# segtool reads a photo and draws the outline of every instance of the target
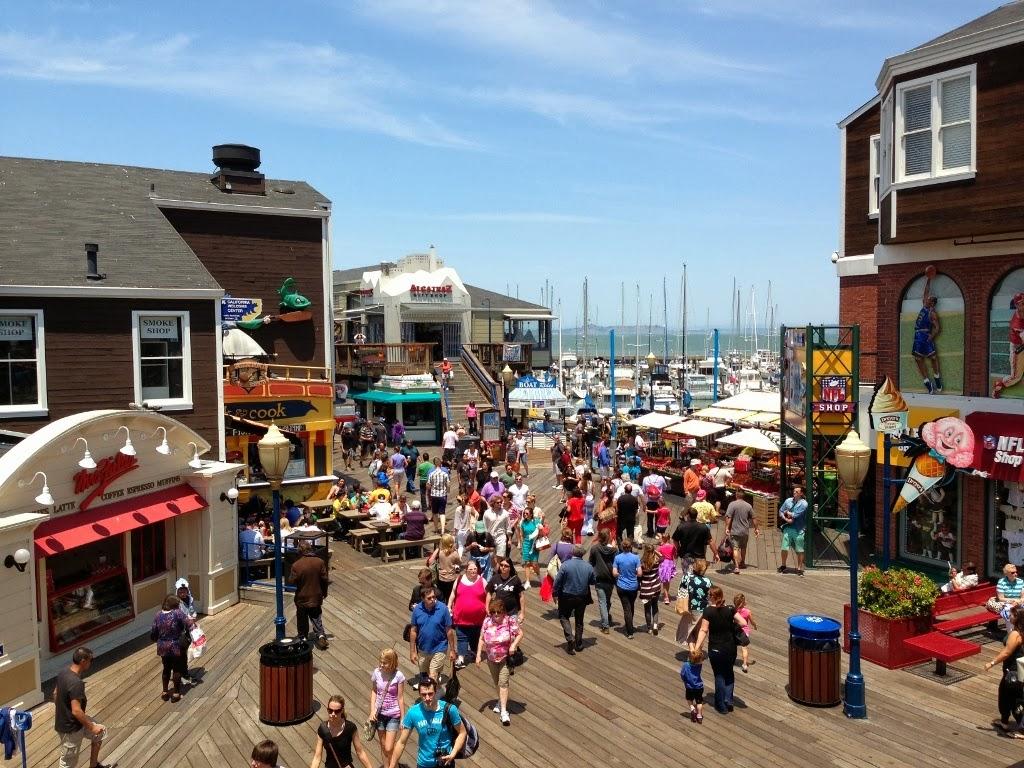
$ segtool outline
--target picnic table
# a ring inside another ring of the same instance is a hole
[[[299,506],[304,508],[314,513],[320,512],[322,510],[333,509],[334,500],[308,500],[299,503]]]

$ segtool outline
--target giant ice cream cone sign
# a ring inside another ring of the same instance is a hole
[[[875,392],[869,407],[869,413],[871,417],[872,427],[877,431],[896,436],[903,434],[907,428],[909,408],[900,391],[887,375],[882,384]]]
[[[951,481],[955,472],[969,467],[973,460],[975,441],[973,431],[965,422],[956,417],[949,416],[925,423],[920,430],[920,442],[900,494],[892,508],[893,513],[898,513],[914,502],[922,495]],[[970,473],[987,477],[986,473],[974,471]]]

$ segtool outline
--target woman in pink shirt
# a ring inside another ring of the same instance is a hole
[[[478,434],[477,421],[477,409],[475,405],[475,401],[470,401],[465,410],[465,414],[468,422],[469,432],[472,434]]]
[[[498,693],[498,701],[492,710],[498,714],[503,725],[510,726],[510,720],[507,708],[510,674],[508,660],[518,647],[523,637],[523,631],[516,617],[506,613],[506,607],[502,598],[494,596],[488,607],[488,615],[483,623],[476,656],[476,665],[480,665],[485,654],[488,666]]]
[[[479,567],[476,561],[469,559],[464,566],[465,574],[455,582],[448,601],[448,605],[452,616],[452,623],[456,633],[458,644],[458,654],[455,664],[456,670],[465,667],[465,656],[478,646],[480,629],[487,614],[486,580],[480,576]]]

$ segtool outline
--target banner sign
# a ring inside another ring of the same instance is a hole
[[[0,318],[0,341],[32,341],[33,337],[33,318],[28,316],[4,316]]]
[[[221,317],[224,322],[236,322],[242,320],[254,320],[262,314],[262,299],[254,298],[246,298],[224,297],[221,301]]]
[[[453,293],[451,285],[428,286],[420,285],[411,285],[409,291],[411,300],[418,302],[435,303],[453,303]]]
[[[277,401],[233,402],[224,404],[229,415],[254,421],[264,421],[302,418],[312,411],[319,411],[310,401],[302,400],[275,400]]]
[[[966,416],[966,421],[976,436],[972,465],[973,469],[987,472],[991,478],[1012,482],[1024,482],[1024,417],[997,413],[976,412]]]

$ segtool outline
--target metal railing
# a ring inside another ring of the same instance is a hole
[[[321,366],[301,366],[266,363],[248,361],[237,361],[233,364],[224,364],[221,369],[224,382],[229,380],[236,365],[240,368],[249,367],[258,367],[260,373],[267,378],[276,380],[315,381],[329,381],[329,368]]]
[[[504,417],[503,399],[498,396],[497,384],[484,367],[472,349],[472,345],[463,345],[462,361],[467,372],[479,389],[489,396],[491,406]]]
[[[532,345],[528,343],[517,343],[474,343],[463,345],[464,350],[468,348],[476,357],[482,366],[488,370],[500,370],[506,363],[517,373],[529,372],[532,367]]]
[[[335,345],[335,368],[338,373],[347,374],[357,374],[372,373],[396,375],[429,374],[433,369],[433,349],[437,344],[428,343],[347,344],[340,343]]]

